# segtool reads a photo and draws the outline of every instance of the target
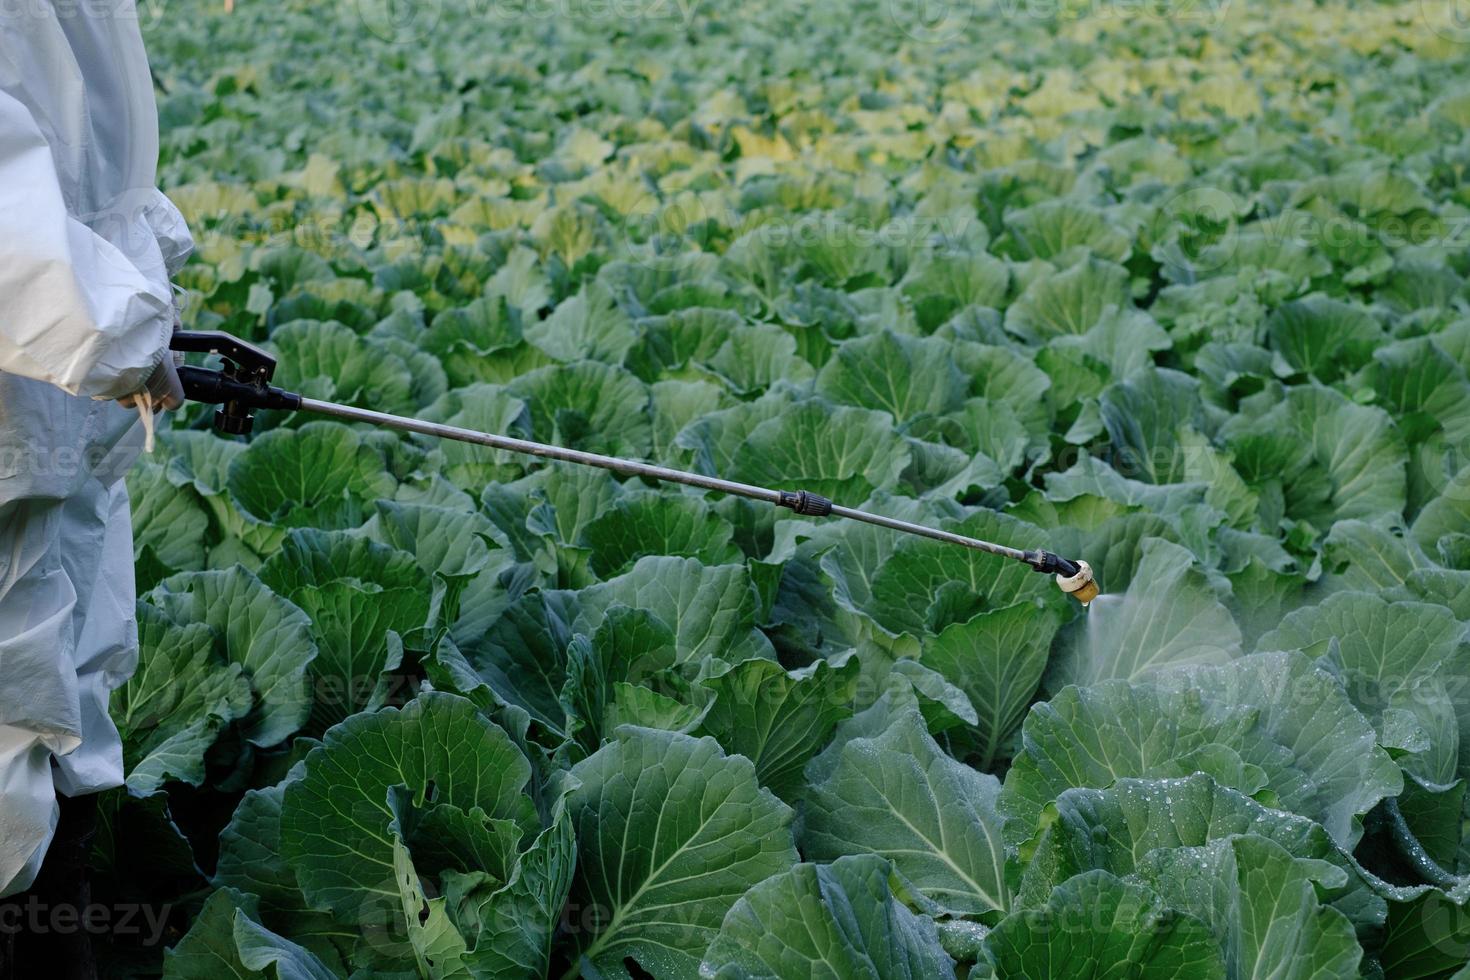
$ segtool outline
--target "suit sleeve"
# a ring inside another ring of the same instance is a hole
[[[26,105],[0,90],[0,371],[48,382],[74,395],[116,398],[137,391],[165,354],[175,316],[167,275],[187,256],[188,233],[173,206],[156,191],[141,192],[83,223],[70,215],[62,194],[50,146]],[[164,256],[161,244],[177,243],[173,255]]]

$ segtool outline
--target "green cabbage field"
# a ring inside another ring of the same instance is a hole
[[[992,540],[1087,559],[1106,594],[1085,611],[1024,565],[872,527],[373,428],[264,412],[249,440],[214,435],[207,407],[190,407],[132,474],[142,662],[111,704],[124,738],[128,786],[106,797],[95,890],[163,912],[167,927],[107,949],[107,976],[210,979],[815,978],[1470,979],[1470,20],[1453,0],[829,0],[367,0],[179,1],[140,8],[160,95],[163,186],[187,215],[200,247],[181,277],[190,328],[228,330],[276,352],[280,386],[329,400],[787,488]]]

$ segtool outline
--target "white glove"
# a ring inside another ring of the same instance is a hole
[[[154,410],[170,410],[181,406],[185,399],[185,393],[178,375],[172,352],[166,352],[164,357],[149,377],[140,391],[117,400],[123,407],[135,407],[145,396]]]

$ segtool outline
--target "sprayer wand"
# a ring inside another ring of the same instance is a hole
[[[1067,559],[1047,550],[1023,550],[840,505],[809,491],[765,488],[638,461],[561,447],[309,398],[270,385],[277,361],[266,351],[223,332],[176,331],[170,346],[177,351],[218,354],[224,365],[218,370],[188,365],[179,368],[180,379],[189,400],[218,405],[214,420],[215,430],[227,434],[247,435],[253,428],[253,412],[256,408],[311,412],[325,416],[478,445],[494,449],[609,470],[624,475],[686,485],[770,503],[809,517],[840,517],[964,547],[1028,564],[1036,571],[1055,575],[1058,587],[1086,606],[1099,592],[1087,562]]]

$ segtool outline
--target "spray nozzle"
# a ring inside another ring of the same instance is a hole
[[[1086,561],[1067,559],[1049,551],[1038,550],[1023,552],[1023,560],[1039,572],[1055,575],[1057,584],[1060,589],[1086,606],[1100,594],[1090,567]]]
[[[1074,575],[1066,576],[1060,573],[1056,575],[1056,583],[1062,591],[1078,601],[1085,607],[1099,595],[1099,589],[1095,581],[1089,563],[1079,560],[1074,563],[1077,570]]]

